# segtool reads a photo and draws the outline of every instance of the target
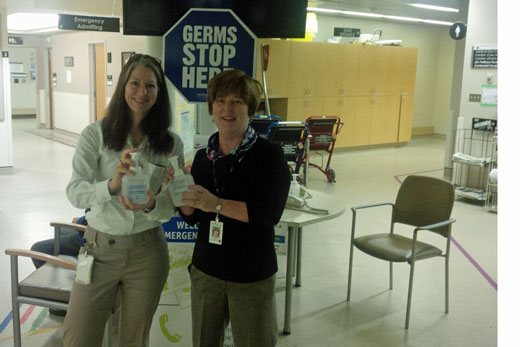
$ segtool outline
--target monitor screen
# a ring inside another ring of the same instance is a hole
[[[221,8],[232,9],[235,13],[253,32],[259,38],[305,38],[306,12],[308,0],[174,0],[123,0],[123,35],[163,36],[190,8]]]

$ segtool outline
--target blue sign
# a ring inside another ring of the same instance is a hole
[[[173,217],[167,222],[162,224],[165,236],[167,242],[174,242],[193,243],[196,241],[198,232],[198,224],[194,226],[189,225],[180,217]]]
[[[256,37],[247,27],[231,10],[217,9],[190,9],[164,36],[164,67],[166,76],[179,92],[190,102],[206,102],[207,84],[212,77],[222,71],[232,69],[241,70],[253,77],[256,54]]]

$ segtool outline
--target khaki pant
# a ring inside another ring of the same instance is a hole
[[[119,346],[124,347],[137,346],[142,347],[147,345],[152,319],[157,307],[163,287],[169,273],[169,258],[167,245],[161,228],[156,228],[132,235],[119,236],[102,233],[88,227],[85,236],[87,243],[95,242],[98,246],[88,247],[88,253],[94,256],[94,265],[92,271],[91,284],[85,285],[74,283],[64,324],[64,347],[86,347],[101,346],[106,322],[113,309],[117,294],[120,293],[120,313]],[[79,252],[85,252],[83,247]]]
[[[245,283],[228,282],[208,275],[191,265],[190,267],[191,285],[192,319],[193,347],[219,347],[223,345],[224,335],[227,325],[231,321],[234,347],[276,347],[277,332],[275,285],[275,275],[257,282]]]

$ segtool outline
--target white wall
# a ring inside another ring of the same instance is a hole
[[[0,58],[0,138],[0,167],[13,167],[12,139],[12,123],[10,101],[9,69],[8,62],[8,58]],[[0,45],[2,50],[7,50],[7,20],[6,11],[4,8],[0,8]]]
[[[106,98],[110,99],[117,84],[121,68],[121,52],[133,51],[139,53],[145,53],[146,47],[145,36],[124,36],[120,33],[94,32],[86,31],[55,35],[52,38],[53,72],[57,73],[57,85],[54,89],[54,123],[56,128],[79,134],[90,122],[91,106],[90,93],[90,75],[89,44],[98,43],[105,43],[105,54],[110,52],[112,56],[112,62],[105,65],[106,75],[113,75],[113,86],[106,86]],[[70,67],[72,78],[72,83],[66,83],[66,77],[67,69],[64,65],[64,56],[74,56],[74,66]]]
[[[464,128],[471,128],[472,118],[476,117],[481,118],[497,119],[497,107],[482,107],[479,103],[469,102],[469,94],[482,94],[482,85],[486,83],[488,73],[494,74],[494,82],[498,85],[497,69],[479,68],[471,68],[472,50],[473,46],[478,45],[482,45],[497,46],[497,2],[488,0],[470,0],[469,5],[467,31],[467,35],[465,41],[465,49],[463,73],[459,112],[458,116],[464,118]]]
[[[417,70],[413,120],[412,127],[435,127],[434,133],[445,134],[448,120],[446,112],[449,108],[449,97],[451,89],[451,73],[453,66],[453,57],[454,41],[449,38],[449,27],[421,24],[413,24],[396,22],[369,20],[353,18],[323,15],[318,14],[318,32],[313,41],[325,42],[333,36],[334,27],[360,28],[361,33],[371,33],[376,29],[382,29],[382,39],[401,39],[404,46],[418,48]]]
[[[11,94],[11,106],[13,115],[20,114],[36,114],[37,98],[37,81],[31,78],[31,72],[36,73],[37,61],[37,57],[36,50],[32,48],[19,47],[9,46],[9,63],[23,63],[23,72],[28,75],[24,78],[10,76]]]
[[[451,111],[450,110],[452,81],[453,73],[453,65],[455,50],[455,46],[453,40],[447,35],[440,35],[437,64],[437,70],[435,90],[435,95],[433,109],[433,120],[434,132],[437,134],[442,134],[446,135],[449,131],[449,127]],[[447,64],[450,60],[452,64]]]

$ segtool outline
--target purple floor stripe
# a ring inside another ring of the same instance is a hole
[[[482,268],[467,252],[452,236],[451,240],[454,245],[459,249],[470,262],[482,275],[492,286],[496,291],[497,289],[497,284]]]
[[[491,285],[496,291],[497,289],[497,284],[482,268],[469,254],[452,236],[451,239],[452,242],[470,262],[481,274]],[[399,184],[403,184],[399,177],[402,176],[414,175],[417,174],[437,171],[441,171],[443,169],[438,169],[436,170],[432,170],[414,173],[408,174],[397,175],[395,176],[394,177]]]

